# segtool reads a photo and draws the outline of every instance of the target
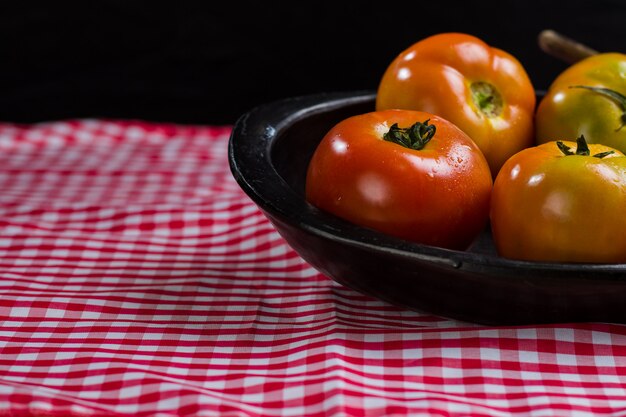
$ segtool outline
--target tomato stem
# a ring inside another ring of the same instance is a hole
[[[626,96],[614,90],[606,88],[600,87],[594,87],[582,85],[575,85],[573,86],[569,86],[569,88],[577,88],[586,89],[609,98],[613,100],[617,103],[620,108],[622,112],[620,119],[620,125],[615,131],[620,131],[626,124]]]
[[[392,142],[410,149],[419,150],[423,149],[426,144],[433,138],[436,132],[436,126],[428,124],[431,119],[428,119],[424,122],[417,122],[413,125],[407,128],[400,128],[396,122],[390,128],[383,136],[383,140]]]
[[[590,151],[584,135],[581,135],[576,139],[577,147],[574,153],[571,148],[561,141],[557,141],[556,144],[559,149],[566,156],[573,155],[588,156],[590,155]],[[591,156],[601,159],[609,155],[614,153],[614,150],[598,153]]]

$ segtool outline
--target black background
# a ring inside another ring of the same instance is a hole
[[[117,1],[80,3],[69,5],[53,2],[33,5],[26,2],[3,6],[0,15],[0,121],[28,122],[80,117],[130,118],[183,123],[232,124],[243,112],[261,103],[289,96],[332,91],[375,90],[385,68],[398,53],[423,37],[436,33],[452,31],[469,33],[516,56],[524,65],[537,89],[546,89],[551,81],[567,65],[541,52],[535,38],[542,29],[555,29],[600,51],[626,51],[626,0],[571,1],[404,1],[400,2],[260,2],[182,2],[170,3]]]

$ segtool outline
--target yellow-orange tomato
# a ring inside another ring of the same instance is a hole
[[[422,112],[399,110],[387,110],[350,117],[340,122],[329,131],[318,146],[309,164],[306,182],[306,199],[319,208],[353,223],[408,240],[435,246],[456,249],[465,249],[483,228],[487,221],[492,180],[487,162],[475,143],[464,133],[451,123],[439,117]]]
[[[504,257],[525,260],[571,262],[626,263],[626,157],[618,151],[603,145],[587,145],[582,136],[576,142],[550,142],[521,151],[506,162],[496,178],[493,190],[490,215],[493,237],[499,254]]]
[[[506,52],[489,46],[479,39],[470,35],[454,33],[445,33],[423,39],[402,52],[388,67],[379,85],[376,103],[376,110],[397,108],[419,110],[439,115],[455,124],[475,141],[487,159],[494,177],[504,162],[515,153],[534,144],[533,118],[536,98],[532,84],[525,70],[518,60]]]
[[[626,153],[626,55],[619,53],[604,53],[587,58],[569,67],[555,79],[546,95],[539,104],[536,115],[537,142],[539,143],[584,135],[589,143],[601,143]]]

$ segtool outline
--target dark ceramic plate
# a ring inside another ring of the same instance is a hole
[[[515,261],[497,257],[489,231],[485,231],[467,251],[455,251],[411,243],[356,226],[317,209],[304,200],[304,184],[308,162],[319,141],[334,124],[349,116],[370,111],[374,109],[374,95],[369,93],[346,93],[297,97],[261,106],[242,116],[237,123],[230,138],[229,157],[232,172],[241,187],[260,208],[290,245],[308,262],[324,274],[353,289],[410,309],[417,309],[456,319],[487,324],[529,324],[583,321],[626,322],[626,265],[570,264]]]

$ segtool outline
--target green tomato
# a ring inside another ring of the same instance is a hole
[[[587,58],[571,66],[557,77],[550,87],[546,96],[541,100],[536,113],[536,134],[538,144],[556,140],[572,140],[582,135],[591,143],[602,144],[626,152],[626,55],[619,53],[604,53]]]

